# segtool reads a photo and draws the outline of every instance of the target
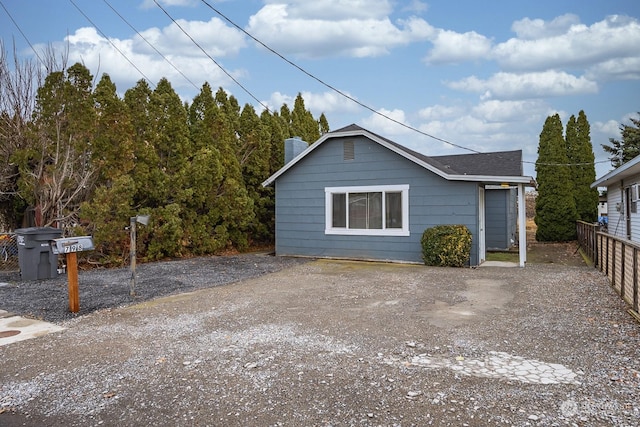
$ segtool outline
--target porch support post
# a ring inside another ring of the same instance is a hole
[[[526,235],[526,212],[525,199],[524,184],[520,183],[518,185],[518,204],[519,244],[519,266],[524,268],[526,261],[526,244],[527,240]]]

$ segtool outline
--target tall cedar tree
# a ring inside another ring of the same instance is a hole
[[[536,241],[565,241],[574,240],[576,236],[576,228],[575,223],[577,215],[571,180],[571,174],[568,162],[566,145],[563,135],[563,126],[559,114],[547,117],[540,135],[536,167],[538,186],[538,196],[536,202],[536,210],[535,221],[537,226],[536,235]]]
[[[291,114],[291,121],[290,126],[291,132],[291,136],[298,136],[300,137],[309,144],[315,142],[320,136],[320,130],[319,123],[313,117],[312,113],[306,109],[303,97],[299,92],[294,102],[294,108]]]
[[[602,144],[603,150],[611,155],[610,159],[613,167],[617,168],[640,154],[640,112],[638,112],[639,118],[630,118],[631,125],[625,124],[621,124],[620,129],[622,137],[620,141],[613,138],[609,139],[611,145]]]
[[[126,227],[131,216],[136,216],[131,204],[135,195],[135,183],[130,173],[133,169],[135,160],[133,147],[134,133],[127,109],[123,100],[118,97],[115,85],[105,73],[95,88],[93,95],[97,117],[97,121],[92,144],[92,160],[97,173],[97,186],[92,191],[91,197],[82,204],[80,211],[83,219],[89,223],[85,231],[93,235],[97,251],[106,255],[104,260],[105,264],[118,264],[124,261],[125,255],[121,248],[126,248],[130,240]],[[78,229],[78,235],[83,231]]]
[[[267,227],[269,223],[272,192],[261,185],[270,175],[270,134],[268,126],[264,125],[252,106],[247,103],[243,108],[240,118],[238,134],[238,157],[240,161],[245,184],[248,194],[253,201],[255,219],[249,226],[249,238],[254,242],[270,242],[271,232]]]
[[[241,110],[236,99],[220,88],[214,95],[207,83],[191,105],[184,104],[165,78],[153,89],[142,79],[120,99],[109,75],[104,75],[92,91],[93,77],[83,65],[77,64],[64,71],[51,73],[37,92],[34,113],[23,134],[26,143],[10,156],[17,168],[20,197],[41,208],[44,220],[39,226],[56,222],[82,223],[85,229],[70,232],[89,232],[94,235],[103,261],[114,264],[126,262],[128,250],[128,233],[124,230],[130,217],[140,214],[151,214],[151,223],[138,229],[138,258],[148,260],[192,254],[213,254],[226,248],[245,249],[250,241],[273,242],[275,208],[273,187],[262,188],[261,183],[283,165],[284,140],[295,132],[311,143],[330,128],[324,114],[317,122],[306,108],[300,95],[293,109],[283,104],[279,114],[265,111],[259,116],[249,104]],[[7,126],[11,112],[2,110],[2,143],[6,142]]]
[[[591,188],[590,185],[594,182],[596,177],[595,168],[595,158],[593,151],[590,135],[590,126],[585,113],[581,109],[577,119],[572,115],[567,124],[566,133],[567,155],[571,170],[571,181],[573,185],[573,192],[578,218],[583,221],[590,222],[595,222],[597,218],[598,192],[596,188]]]
[[[136,192],[134,198],[131,202],[132,206],[154,208],[160,206],[163,200],[163,171],[157,167],[159,160],[153,142],[155,138],[152,123],[155,119],[151,110],[151,105],[152,90],[146,81],[140,79],[134,87],[126,91],[124,98],[130,121],[133,127],[133,150],[135,162],[131,175],[134,179]]]
[[[89,195],[94,184],[95,170],[91,161],[91,145],[96,116],[93,104],[91,86],[93,78],[87,68],[78,63],[64,71],[54,72],[47,76],[43,85],[38,89],[32,127],[32,142],[14,154],[13,161],[18,165],[20,173],[19,185],[21,196],[36,208],[36,226],[58,225],[65,229],[70,224],[79,222],[77,216],[81,202]]]
[[[188,202],[188,213],[185,219],[185,240],[194,254],[214,253],[226,247],[229,238],[218,207],[218,198],[224,187],[224,171],[222,155],[216,143],[217,135],[214,131],[216,117],[219,112],[210,85],[205,83],[189,108],[189,121],[192,144],[194,149],[189,185],[193,192],[192,196]]]

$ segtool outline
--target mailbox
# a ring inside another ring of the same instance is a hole
[[[94,244],[91,236],[77,236],[75,237],[63,238],[55,239],[51,241],[51,247],[54,254],[65,254],[85,251],[94,250]]]

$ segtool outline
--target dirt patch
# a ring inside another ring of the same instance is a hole
[[[581,266],[587,264],[580,250],[577,242],[555,243],[529,242],[527,245],[527,263],[546,263],[573,266]]]

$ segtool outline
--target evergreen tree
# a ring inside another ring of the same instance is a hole
[[[158,83],[150,98],[149,106],[152,143],[156,153],[156,158],[158,162],[155,166],[161,173],[158,205],[151,211],[152,219],[154,226],[153,233],[147,245],[148,255],[151,259],[156,259],[179,256],[183,254],[183,240],[184,228],[183,223],[185,203],[191,192],[187,185],[189,170],[189,159],[192,153],[188,124],[188,116],[183,103],[166,78],[162,78]]]
[[[130,217],[135,215],[132,205],[135,195],[135,182],[129,174],[134,168],[133,129],[124,101],[118,97],[115,85],[106,73],[98,83],[93,93],[97,121],[92,144],[92,161],[96,169],[97,177],[97,187],[92,190],[92,197],[81,205],[81,213],[83,221],[88,221],[88,225],[82,234],[92,234],[98,251],[106,255],[103,261],[109,264],[120,264],[126,260],[122,250],[129,244],[129,235],[125,228],[128,226]]]
[[[590,222],[595,222],[597,218],[597,208],[599,197],[597,189],[590,186],[596,179],[595,172],[595,158],[593,151],[590,135],[590,126],[585,113],[581,109],[577,119],[573,115],[569,120],[566,131],[567,154],[571,170],[571,179],[573,186],[573,192],[578,218],[583,221]]]
[[[320,136],[321,136],[329,132],[330,130],[329,124],[327,119],[323,112],[319,119],[319,126]]]
[[[218,110],[210,85],[205,83],[189,108],[189,122],[192,144],[194,151],[191,163],[188,185],[192,192],[191,196],[187,201],[187,213],[185,217],[185,240],[193,253],[199,254],[214,253],[226,247],[228,239],[227,231],[220,226],[222,221],[217,207],[219,190],[223,187],[224,173],[221,154],[215,143],[217,136],[213,131],[215,115]]]
[[[239,158],[241,163],[243,178],[247,192],[253,202],[255,218],[251,225],[249,230],[251,241],[268,242],[272,234],[268,227],[271,216],[270,212],[272,193],[260,184],[270,176],[270,149],[271,149],[269,128],[264,125],[252,106],[248,104],[243,108],[240,118],[240,126],[238,134],[239,150]]]
[[[63,71],[53,72],[47,76],[43,85],[38,89],[32,126],[31,143],[14,153],[12,159],[18,166],[20,173],[19,186],[22,197],[36,208],[37,225],[60,225],[65,228],[78,221],[77,215],[80,204],[88,195],[93,187],[95,172],[91,159],[92,149],[91,145],[95,122],[92,94],[92,77],[88,69],[80,64],[76,64]]]
[[[151,98],[153,93],[146,80],[139,80],[135,86],[125,92],[124,100],[127,107],[127,112],[133,128],[133,150],[135,162],[131,175],[134,181],[136,190],[134,198],[131,202],[132,206],[142,206],[152,208],[162,205],[164,198],[164,173],[158,166],[160,161],[156,151],[154,142],[156,138],[154,129],[152,125]]]
[[[95,110],[97,114],[97,122],[92,144],[92,150],[93,162],[99,174],[99,185],[109,185],[109,181],[121,175],[130,173],[134,166],[133,135],[133,128],[124,101],[118,97],[115,85],[107,74],[104,74],[94,90]]]
[[[535,221],[537,226],[536,237],[537,241],[565,241],[574,240],[576,236],[576,226],[577,212],[573,195],[570,170],[568,165],[567,150],[563,132],[562,123],[558,114],[547,117],[539,138],[538,157],[536,165],[538,188],[538,196],[536,200],[536,210]]]
[[[271,175],[284,166],[284,142],[288,137],[282,120],[278,113],[271,114],[265,110],[261,115],[261,120],[264,126],[268,129],[270,148],[269,175]]]
[[[617,168],[640,154],[640,117],[638,118],[630,118],[631,125],[622,124],[620,128],[622,139],[618,140],[611,138],[609,140],[611,145],[602,144],[603,150],[611,155],[610,159],[613,167]]]
[[[202,199],[204,203],[200,208],[202,213],[201,218],[190,216],[189,223],[193,225],[189,241],[196,246],[196,239],[208,233],[212,237],[204,240],[209,242],[207,247],[198,250],[212,249],[219,250],[229,245],[243,250],[248,244],[247,231],[249,226],[254,220],[253,201],[249,196],[245,187],[241,168],[236,149],[238,142],[237,132],[233,127],[237,112],[235,99],[228,98],[223,90],[219,88],[214,100],[209,85],[205,84],[191,106],[190,123],[194,145],[203,148],[199,152],[202,156],[202,161],[193,162],[194,165],[202,165],[201,171],[192,173],[194,177],[206,178],[205,167],[210,166],[208,175],[214,179],[206,185],[199,185],[198,188],[207,191],[207,197]],[[205,159],[213,160],[208,165]],[[232,116],[230,121],[226,113]]]
[[[320,130],[318,122],[313,117],[312,113],[306,109],[303,97],[299,92],[294,102],[294,108],[291,114],[291,128],[293,135],[291,136],[299,136],[309,144],[315,142],[320,136]]]

